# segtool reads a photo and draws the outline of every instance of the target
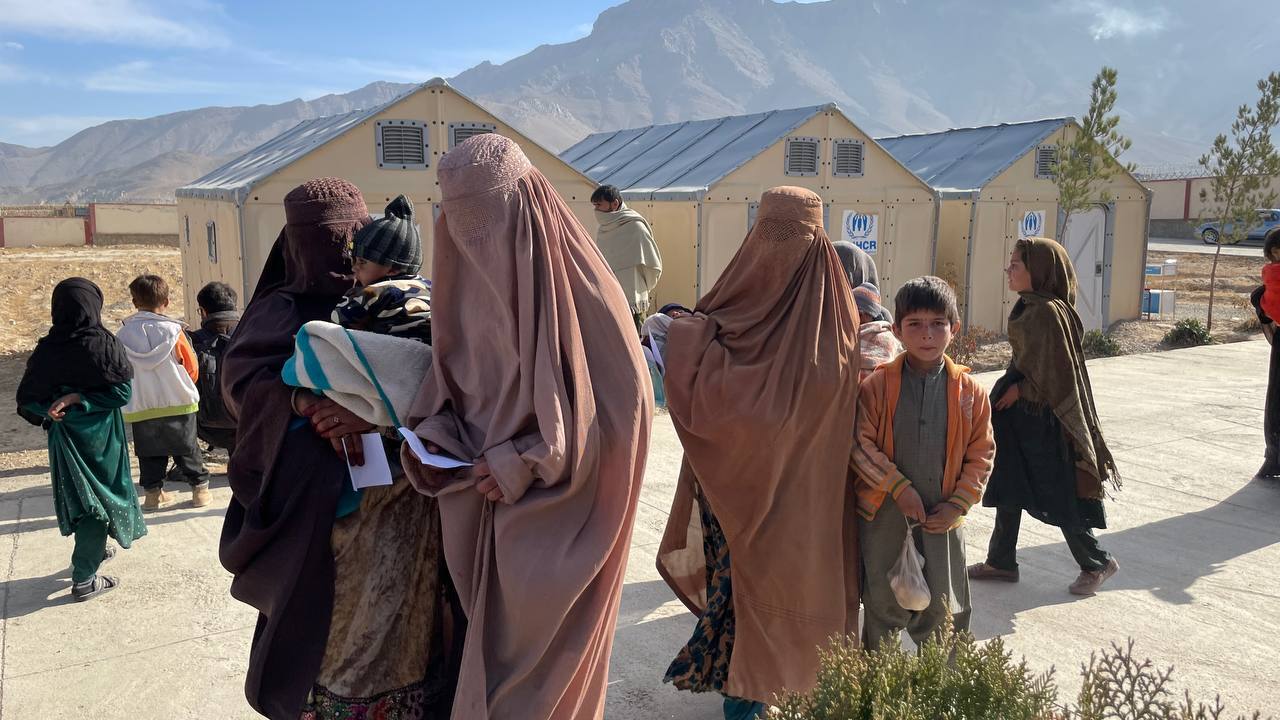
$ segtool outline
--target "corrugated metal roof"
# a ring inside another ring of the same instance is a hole
[[[433,80],[403,93],[383,104],[342,114],[306,120],[176,191],[175,196],[236,201],[239,205],[255,184],[279,170],[408,96],[438,81]]]
[[[934,133],[907,135],[877,139],[878,143],[924,181],[943,194],[978,192],[998,175],[1066,124],[1074,122],[1074,118],[1064,117],[1025,122],[955,129]]]
[[[628,200],[672,200],[697,199],[717,182],[758,155],[818,113],[834,107],[829,104],[753,114],[651,126],[592,134],[562,153],[561,158],[597,183],[617,185]]]

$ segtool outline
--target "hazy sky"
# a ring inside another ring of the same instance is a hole
[[[451,76],[483,60],[502,63],[541,44],[567,42],[586,35],[598,13],[621,0],[491,0],[485,3],[428,1],[381,3],[286,0],[229,0],[219,3],[202,0],[0,0],[0,141],[33,146],[55,144],[79,130],[112,119],[145,117],[204,106],[273,103],[353,90],[375,80],[421,82],[436,76]]]

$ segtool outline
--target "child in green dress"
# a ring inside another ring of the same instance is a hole
[[[58,283],[52,294],[52,327],[32,353],[17,392],[18,414],[33,424],[42,426],[48,434],[49,461],[56,516],[63,536],[76,536],[72,559],[72,595],[77,601],[87,600],[117,587],[118,579],[97,574],[100,566],[115,554],[106,544],[109,536],[125,549],[146,532],[130,473],[127,443],[121,409],[130,399],[132,367],[121,343],[102,324],[103,293],[93,282],[82,278],[71,278]]]

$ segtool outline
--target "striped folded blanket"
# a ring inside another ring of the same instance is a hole
[[[431,348],[419,341],[347,329],[326,321],[311,321],[302,326],[296,337],[294,356],[286,362],[282,374],[284,382],[292,386],[312,389],[321,393],[370,423],[383,427],[396,427],[402,424],[432,362]]]

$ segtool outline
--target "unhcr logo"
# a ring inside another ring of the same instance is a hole
[[[849,239],[855,241],[868,239],[874,235],[875,225],[875,216],[861,213],[856,213],[848,216],[846,220],[846,234]]]
[[[1027,212],[1024,216],[1021,231],[1022,237],[1027,237],[1040,236],[1042,232],[1043,216],[1041,212]]]

